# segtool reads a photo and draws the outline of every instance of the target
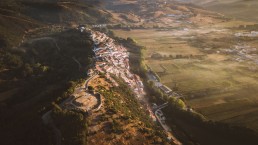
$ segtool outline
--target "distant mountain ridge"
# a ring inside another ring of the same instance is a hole
[[[258,12],[258,8],[257,10],[258,5],[258,1],[254,0],[187,0],[190,2],[203,7],[207,9],[222,13],[230,17],[243,20],[252,21],[256,21],[258,20],[258,16],[256,15]]]
[[[108,12],[104,10],[99,7],[99,1],[79,0],[38,0],[1,0],[0,5],[0,48],[7,47],[11,47],[17,45],[23,37],[24,34],[28,31],[45,25],[53,24],[70,25],[73,23],[82,23],[95,24],[96,22],[103,23],[111,20],[111,16]]]

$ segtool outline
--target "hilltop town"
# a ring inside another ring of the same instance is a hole
[[[59,0],[1,0],[0,7],[0,122],[1,143],[5,145],[89,145],[111,145],[124,144],[141,145],[145,144],[166,145],[253,145],[258,143],[257,107],[258,69],[258,24],[252,21],[248,22],[223,15],[220,11],[211,11],[187,0]],[[255,1],[245,1],[246,6],[250,6]]]
[[[130,72],[129,59],[129,54],[126,49],[126,48],[121,45],[117,45],[112,38],[107,37],[104,33],[102,33],[95,31],[90,31],[91,33],[91,37],[94,42],[94,48],[93,50],[95,54],[95,59],[96,61],[94,70],[89,70],[89,74],[91,74],[91,72],[97,71],[100,73],[104,73],[107,78],[108,79],[112,82],[114,86],[118,86],[118,83],[113,79],[113,75],[119,78],[121,78],[126,82],[139,98],[143,96],[145,93],[143,87],[144,87],[142,82],[139,76]]]

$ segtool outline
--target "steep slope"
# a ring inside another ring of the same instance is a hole
[[[0,116],[1,114],[0,124],[1,144],[9,145],[18,144],[24,145],[35,144],[40,145],[55,144],[54,136],[51,129],[43,125],[41,115],[52,108],[51,102],[59,103],[71,93],[76,82],[77,82],[86,75],[87,66],[91,63],[92,51],[91,52],[92,43],[87,34],[82,34],[78,31],[68,28],[69,24],[73,23],[78,24],[81,22],[90,24],[96,22],[101,19],[100,14],[105,16],[106,12],[91,6],[89,3],[81,1],[65,3],[60,3],[48,0],[37,1],[23,0],[17,0],[13,1],[5,0],[0,2]]]
[[[105,78],[97,78],[94,80],[92,80],[91,84],[103,97],[103,107],[99,110],[94,112],[89,116],[88,121],[88,128],[89,132],[88,137],[88,144],[97,144],[101,145],[116,144],[132,144],[136,145],[145,144],[161,144],[165,145],[174,143],[167,141],[165,132],[161,131],[163,130],[155,124],[153,122],[142,108],[141,105],[136,98],[135,95],[126,84],[126,83],[120,80],[119,87],[112,87],[113,84]]]
[[[25,43],[19,50],[23,50],[23,52],[19,51],[10,52],[6,51],[1,51],[1,57],[0,88],[0,113],[1,117],[0,122],[0,133],[2,137],[1,144],[10,145],[18,143],[22,145],[34,144],[41,145],[54,144],[55,142],[51,129],[45,126],[42,122],[41,115],[52,108],[51,102],[58,103],[68,97],[73,90],[74,85],[82,78],[85,78],[87,67],[91,62],[92,53],[91,48],[92,44],[87,34],[82,35],[79,31],[73,30],[68,30],[43,37],[36,38]]]
[[[167,144],[165,134],[152,122],[141,108],[141,106],[127,87],[121,84],[122,88],[106,89],[102,94],[107,96],[104,108],[92,116],[88,119],[82,119],[82,114],[71,111],[59,109],[58,105],[70,96],[74,90],[75,86],[81,83],[86,77],[86,72],[92,62],[93,53],[92,51],[93,43],[88,33],[83,33],[69,26],[82,23],[84,24],[107,23],[113,20],[110,13],[99,7],[99,3],[92,5],[92,1],[72,1],[72,2],[44,0],[39,1],[33,0],[7,1],[1,1],[0,34],[0,41],[1,45],[0,54],[0,132],[2,139],[0,144],[9,145],[17,144],[24,145],[50,145],[58,143],[55,137],[55,131],[49,126],[45,126],[42,121],[42,115],[54,108],[54,121],[57,127],[63,134],[62,143],[70,145],[85,144],[86,139],[85,135],[89,135],[87,143],[91,144],[97,141],[104,141],[117,144],[122,142],[129,143],[140,144],[144,143]],[[100,121],[101,130],[105,132],[104,139],[100,135],[102,132],[95,133],[95,120]],[[87,123],[89,126],[89,133],[87,130]]]

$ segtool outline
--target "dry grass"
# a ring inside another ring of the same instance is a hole
[[[110,89],[108,88],[112,87],[112,85],[108,83],[107,82],[105,79],[106,78],[101,78],[97,76],[95,78],[90,81],[88,85],[93,87],[94,88],[98,87],[96,86],[102,86],[106,88],[104,89]]]
[[[102,96],[103,100],[103,105],[100,110],[92,112],[88,119],[88,129],[89,131],[87,139],[89,144],[94,144],[98,145],[99,144],[103,145],[118,144],[133,144],[135,145],[150,144],[160,137],[155,136],[152,134],[156,131],[151,128],[146,126],[145,122],[142,122],[139,118],[135,118],[130,115],[128,117],[127,111],[131,113],[136,113],[133,112],[133,108],[127,108],[132,102],[131,102],[123,96],[117,92],[111,92],[116,95]],[[93,80],[93,84],[100,81],[102,82],[97,85],[101,86],[105,84],[107,85],[111,85],[103,79],[99,78]],[[96,88],[99,93],[104,89],[99,90]],[[129,110],[122,110],[126,108],[129,109]],[[143,133],[141,129],[145,130]],[[133,107],[139,107],[138,105]],[[121,106],[117,108],[117,106]]]

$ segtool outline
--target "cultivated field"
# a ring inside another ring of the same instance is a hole
[[[125,31],[121,30],[114,30],[116,35],[122,37],[132,37],[140,44],[148,48],[144,51],[145,63],[149,65],[152,69],[160,75],[162,82],[173,89],[178,89],[178,91],[184,94],[187,104],[211,119],[246,126],[258,130],[258,117],[254,117],[258,115],[258,96],[256,95],[258,92],[258,67],[252,62],[246,60],[242,62],[235,61],[235,55],[222,53],[223,50],[236,45],[239,40],[234,37],[231,30],[222,28],[223,24],[220,24],[214,29],[206,27],[189,29],[179,28],[165,31],[151,30],[150,29]],[[234,26],[238,23],[231,22],[233,23],[225,23],[226,27],[230,26]],[[256,41],[252,41],[251,46],[257,47]]]

